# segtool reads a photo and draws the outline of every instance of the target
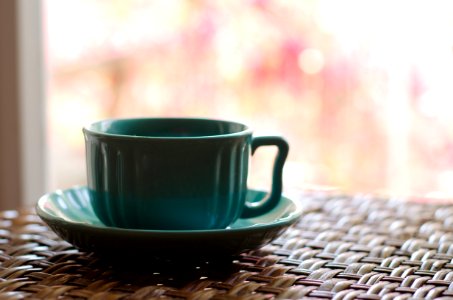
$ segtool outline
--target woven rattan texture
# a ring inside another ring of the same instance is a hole
[[[335,196],[319,193],[304,196],[304,213],[299,223],[273,243],[260,250],[246,253],[233,258],[197,262],[185,256],[183,248],[179,256],[173,260],[138,258],[140,262],[133,262],[130,257],[122,257],[120,264],[111,264],[88,253],[82,253],[60,239],[42,223],[38,217],[30,211],[26,212],[5,211],[0,213],[0,299],[149,299],[153,298],[204,299],[432,299],[453,299],[453,207],[411,203],[368,196]]]

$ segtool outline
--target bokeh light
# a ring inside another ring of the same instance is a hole
[[[85,183],[84,150],[81,127],[90,121],[113,117],[148,116],[190,116],[232,119],[248,123],[260,134],[281,134],[287,137],[291,145],[290,158],[284,175],[287,187],[302,187],[313,184],[335,186],[348,191],[388,191],[393,193],[440,194],[451,196],[453,191],[453,119],[450,115],[452,110],[453,86],[449,83],[453,75],[453,3],[449,1],[362,1],[358,0],[332,1],[320,0],[298,1],[264,0],[215,2],[211,1],[125,0],[104,1],[96,0],[45,0],[45,11],[49,72],[48,128],[51,153],[52,187],[59,188]],[[268,186],[271,150],[256,158],[254,180],[257,185]]]

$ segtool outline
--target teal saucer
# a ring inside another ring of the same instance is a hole
[[[143,255],[176,255],[187,254],[216,256],[221,255],[233,255],[248,250],[256,249],[269,243],[297,221],[301,214],[301,208],[298,203],[286,197],[282,197],[279,205],[269,212],[257,217],[239,219],[226,229],[206,230],[143,230],[109,227],[103,224],[94,213],[87,187],[75,187],[69,189],[56,191],[42,196],[37,203],[36,210],[41,219],[60,237],[82,250],[106,256]],[[254,199],[262,199],[264,192],[253,190],[248,190],[248,201],[254,201]]]

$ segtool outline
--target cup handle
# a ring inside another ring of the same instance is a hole
[[[247,201],[241,216],[243,218],[251,218],[263,214],[272,209],[277,205],[280,200],[282,191],[282,179],[283,167],[287,157],[289,149],[289,146],[285,139],[279,136],[264,136],[260,137],[253,137],[251,142],[252,156],[260,146],[276,146],[278,150],[273,167],[271,191],[263,199],[256,201]]]

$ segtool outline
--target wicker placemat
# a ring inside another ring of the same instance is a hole
[[[131,257],[124,257],[120,263],[112,265],[88,253],[82,253],[58,238],[30,211],[5,211],[0,213],[0,299],[20,299],[25,298],[48,299],[132,299],[167,298],[190,299],[385,299],[453,299],[453,206],[406,203],[400,201],[363,196],[342,196],[319,193],[306,196],[305,212],[298,224],[289,230],[272,244],[260,250],[242,254],[238,257],[208,261],[197,261],[185,256],[183,248],[176,260],[143,259],[143,263],[130,263]]]

